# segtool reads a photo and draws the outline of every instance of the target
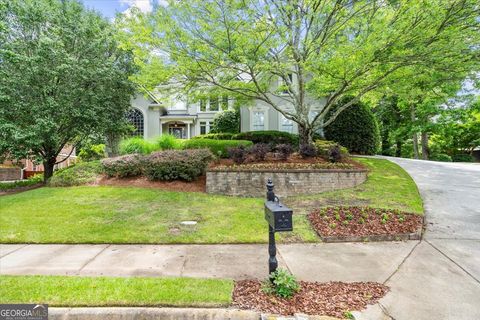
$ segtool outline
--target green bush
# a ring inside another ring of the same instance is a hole
[[[172,135],[166,134],[164,134],[160,136],[155,140],[155,150],[152,151],[162,150],[179,149],[181,148],[181,142],[177,138]]]
[[[166,181],[177,180],[182,180],[191,181],[204,174],[209,162],[214,158],[213,154],[207,149],[193,149],[188,150],[169,150],[156,152],[144,158],[144,171],[147,178],[151,180],[162,180]]]
[[[452,161],[455,162],[474,162],[475,160],[475,159],[472,155],[468,154],[456,154],[452,156]]]
[[[250,141],[240,140],[224,140],[202,139],[191,139],[186,141],[183,145],[183,149],[201,149],[206,148],[210,150],[214,155],[223,158],[228,158],[228,149],[241,146],[248,147],[254,144]]]
[[[144,160],[144,156],[137,154],[129,154],[131,155],[126,155],[112,158],[104,159],[101,162],[103,170],[107,176],[112,177],[129,177],[138,176],[143,174]]]
[[[81,161],[86,161],[99,160],[105,157],[105,144],[94,144],[92,145],[88,145],[83,148],[80,149],[80,151],[78,155]]]
[[[430,157],[430,160],[437,161],[448,162],[452,162],[452,157],[446,154],[438,153],[440,154],[435,154]]]
[[[223,140],[232,140],[232,139],[234,135],[233,133],[207,133],[209,134],[199,135],[192,138],[193,139],[204,139]]]
[[[52,177],[48,180],[48,185],[52,187],[61,187],[81,185],[91,183],[95,181],[97,177],[102,171],[102,167],[99,161],[81,162],[63,169],[56,171]]]
[[[372,112],[369,107],[362,103],[359,102],[352,105],[338,115],[336,119],[329,125],[325,129],[325,135],[326,139],[335,141],[346,147],[351,153],[366,154],[374,154],[378,151],[380,143],[380,136],[378,124]],[[342,103],[348,103],[347,98]]]
[[[121,141],[119,146],[120,154],[124,155],[129,154],[149,154],[159,148],[156,144],[146,140],[140,137],[133,137]]]
[[[278,144],[289,144],[295,146],[298,144],[298,135],[293,134],[286,132],[272,130],[270,131],[256,131],[244,132],[234,135],[232,139],[241,140],[246,140],[251,141],[254,143],[264,143],[277,145]]]
[[[40,184],[43,182],[43,174],[37,174],[25,180],[21,180],[9,182],[0,182],[0,191],[10,190],[18,188],[26,187],[35,185]]]
[[[214,133],[236,133],[240,132],[240,112],[233,110],[225,110],[227,111],[220,112],[216,114],[213,120],[212,129],[211,131]]]
[[[285,298],[291,298],[294,294],[300,290],[300,285],[294,276],[287,270],[280,268],[270,274],[268,279],[264,281],[262,290],[269,295],[273,293],[280,297]]]
[[[314,144],[317,149],[317,152],[319,156],[326,158],[328,158],[330,152],[331,152],[332,148],[338,145],[340,149],[341,156],[343,157],[347,157],[349,153],[348,152],[347,148],[344,147],[340,145],[336,142],[327,140],[323,140],[319,139],[320,140],[315,140]]]

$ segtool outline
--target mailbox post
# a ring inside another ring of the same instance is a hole
[[[269,245],[268,249],[269,253],[269,274],[277,270],[278,262],[276,258],[275,232],[279,232],[292,231],[293,229],[292,210],[282,204],[275,195],[273,189],[274,189],[274,185],[271,179],[268,179],[266,186],[267,188],[267,199],[265,202],[265,218],[269,225]]]

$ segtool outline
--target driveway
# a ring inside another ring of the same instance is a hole
[[[396,163],[406,170],[416,182],[424,202],[426,218],[426,230],[423,241],[418,244],[386,283],[391,287],[391,293],[379,302],[384,315],[373,308],[364,313],[362,319],[392,318],[398,320],[417,319],[456,319],[480,319],[480,164],[450,163],[405,159],[385,157],[389,160]]]

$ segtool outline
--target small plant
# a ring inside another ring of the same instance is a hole
[[[241,145],[241,146],[230,148],[228,150],[228,154],[231,159],[237,164],[241,164],[245,162],[247,154],[247,151],[245,147]]]
[[[317,155],[317,151],[316,147],[312,144],[302,144],[299,150],[299,154],[300,154],[302,158],[309,158],[314,157]]]
[[[365,222],[364,218],[360,217],[358,221],[360,224],[364,224]]]
[[[343,314],[343,316],[347,319],[355,319],[355,318],[351,312],[349,311],[345,311]]]
[[[291,298],[294,294],[300,290],[300,286],[298,282],[294,276],[287,270],[280,268],[279,267],[276,271],[271,273],[268,278],[264,282],[262,287],[262,291],[268,294],[275,294],[282,298]]]
[[[353,219],[353,215],[351,213],[347,213],[345,217],[346,217],[347,220],[352,220]]]
[[[276,151],[280,160],[287,160],[289,156],[293,153],[293,149],[291,145],[289,144],[278,144],[275,148]]]
[[[336,145],[330,147],[328,150],[328,160],[332,163],[336,163],[341,161],[343,157],[343,155],[340,147],[338,144],[334,144]]]
[[[335,224],[337,223],[330,223],[329,226],[331,229],[335,229],[337,225]]]
[[[250,148],[248,153],[252,156],[254,160],[259,161],[264,161],[268,152],[270,151],[270,148],[268,144],[262,143],[257,143]]]
[[[158,137],[155,142],[157,151],[158,150],[162,150],[179,149],[180,145],[179,140],[177,140],[173,135],[165,134],[164,134],[159,137]]]
[[[348,220],[344,220],[343,222],[343,226],[344,224],[345,226],[349,224],[349,221]]]
[[[335,219],[338,221],[342,220],[341,219],[341,217],[339,213],[337,212],[335,215]]]

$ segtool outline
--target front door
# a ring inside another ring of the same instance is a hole
[[[184,137],[184,128],[182,127],[170,127],[169,129],[169,133],[175,137],[179,139],[183,139]]]

